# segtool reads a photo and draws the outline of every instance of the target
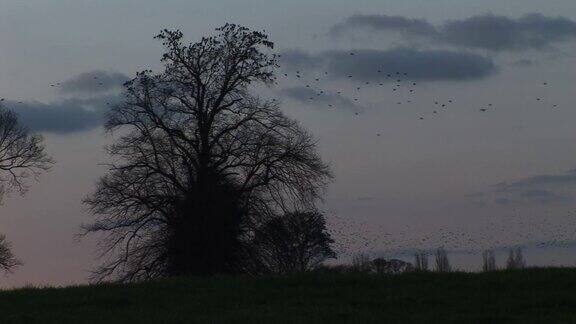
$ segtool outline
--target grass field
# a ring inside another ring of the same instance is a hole
[[[418,322],[464,323],[521,322],[557,323],[576,322],[576,269],[562,268],[547,268],[497,272],[481,274],[457,273],[444,274],[428,273],[412,273],[395,276],[384,276],[353,274],[313,274],[272,278],[239,277],[183,278],[125,285],[111,284],[62,288],[24,289],[0,292],[0,323],[341,323],[395,323]]]

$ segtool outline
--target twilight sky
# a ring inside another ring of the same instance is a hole
[[[481,259],[478,252],[486,248],[498,249],[498,263],[503,266],[506,246],[524,246],[527,263],[576,265],[576,145],[574,92],[576,85],[576,7],[571,0],[509,0],[303,1],[245,1],[51,0],[0,0],[0,95],[30,128],[44,134],[48,151],[57,162],[52,171],[42,176],[25,197],[10,196],[0,208],[0,230],[13,244],[14,253],[26,263],[13,274],[0,278],[0,286],[83,283],[95,262],[94,239],[75,240],[81,224],[91,220],[80,200],[93,190],[96,179],[106,171],[99,163],[107,161],[102,146],[114,139],[103,135],[101,127],[102,113],[118,99],[121,84],[140,69],[158,69],[162,47],[153,37],[163,28],[180,28],[188,40],[195,41],[228,21],[268,32],[283,60],[277,87],[259,90],[264,95],[281,99],[286,113],[296,118],[317,137],[321,154],[336,174],[322,207],[346,258],[358,251],[389,256],[444,246],[451,251],[455,265],[465,269],[478,269]]]

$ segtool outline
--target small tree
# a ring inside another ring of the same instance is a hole
[[[483,271],[486,272],[495,271],[496,267],[495,254],[493,250],[487,250],[483,251]]]
[[[294,212],[278,217],[272,218],[257,230],[251,245],[255,252],[253,256],[257,261],[254,272],[291,273],[308,271],[314,269],[327,259],[337,257],[330,245],[334,242],[327,230],[324,216],[315,210],[311,212]]]
[[[451,268],[446,250],[443,248],[438,248],[436,251],[435,255],[436,269],[437,272],[451,272]]]
[[[17,260],[11,251],[11,244],[6,240],[5,235],[0,235],[0,270],[7,272],[11,272],[16,266],[21,265],[21,261]]]
[[[418,271],[428,271],[428,257],[426,253],[422,252],[417,252],[415,255],[415,270]]]

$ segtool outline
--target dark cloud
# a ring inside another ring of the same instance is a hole
[[[553,191],[538,189],[532,189],[534,190],[529,190],[521,192],[520,195],[524,200],[541,204],[546,204],[560,202],[568,202],[573,201],[572,197],[552,192]]]
[[[129,77],[117,72],[95,71],[82,73],[59,84],[59,92],[73,96],[62,100],[58,100],[50,103],[44,103],[36,101],[13,101],[7,100],[3,102],[4,106],[18,114],[21,123],[33,131],[57,133],[71,133],[89,130],[101,126],[104,120],[104,115],[110,108],[122,98],[118,92]]]
[[[508,205],[512,203],[513,202],[512,200],[507,198],[499,197],[494,199],[494,202],[499,205]]]
[[[551,17],[540,14],[528,14],[516,19],[504,16],[489,13],[475,16],[464,19],[448,21],[438,26],[433,26],[425,20],[383,15],[355,15],[348,18],[343,22],[335,25],[331,28],[331,35],[341,35],[345,30],[353,31],[361,28],[373,31],[395,31],[404,36],[420,36],[437,43],[449,44],[460,47],[475,49],[483,49],[496,52],[505,51],[520,51],[530,49],[538,50],[550,48],[557,43],[576,40],[576,21],[563,17]]]
[[[440,30],[440,39],[451,44],[472,48],[486,49],[494,51],[514,51],[549,48],[553,43],[576,39],[576,21],[561,17],[547,17],[541,14],[529,14],[516,19],[490,14],[484,14],[466,19],[447,22]]]
[[[570,203],[576,200],[573,193],[576,188],[576,171],[572,170],[563,174],[555,175],[538,175],[508,183],[504,182],[494,185],[492,190],[485,193],[488,198],[492,197],[494,203],[499,205],[522,204],[540,204],[563,203]]]
[[[483,78],[492,74],[496,71],[496,67],[492,59],[472,53],[450,51],[446,50],[420,50],[409,48],[399,48],[385,51],[375,50],[360,50],[354,51],[354,55],[341,51],[333,51],[328,53],[328,70],[337,76],[343,78],[349,75],[364,80],[394,80],[385,76],[389,73],[399,72],[402,74],[407,73],[409,79],[414,80],[466,80]],[[378,74],[378,70],[383,71]]]
[[[375,197],[369,196],[365,196],[361,197],[358,197],[357,200],[362,201],[372,201],[376,199]]]
[[[6,101],[5,106],[17,113],[22,124],[34,131],[40,132],[61,133],[59,134],[84,131],[99,127],[103,122],[103,118],[110,105],[118,101],[119,97],[110,96],[87,99],[69,99],[52,103],[30,102],[20,102]]]
[[[297,87],[293,87],[281,89],[280,94],[290,99],[303,103],[305,103],[316,106],[320,106],[326,108],[336,108],[354,110],[360,109],[350,100],[338,94],[327,92],[320,93],[319,90],[315,90],[304,86],[299,86]]]
[[[513,66],[522,67],[532,66],[536,63],[535,62],[529,59],[520,59],[513,62],[512,63]]]
[[[434,26],[422,19],[413,19],[400,16],[376,15],[361,15],[357,14],[349,17],[344,21],[331,27],[330,34],[337,35],[347,32],[351,29],[357,29],[361,28],[374,30],[377,31],[390,31],[399,32],[407,36],[430,36],[436,34],[436,30]]]
[[[59,89],[62,94],[98,94],[120,89],[124,83],[130,79],[125,75],[118,72],[110,72],[97,70],[79,74],[73,78],[62,82]]]
[[[531,189],[537,187],[547,186],[570,185],[576,185],[576,170],[571,170],[563,174],[555,175],[538,175],[530,177],[513,182],[509,183],[505,182],[501,183],[495,185],[497,191],[503,192],[527,189]]]
[[[320,67],[322,62],[316,57],[302,50],[298,49],[293,49],[282,52],[281,63],[283,68],[288,71],[292,71],[308,69],[315,69]]]
[[[496,72],[496,67],[492,59],[484,56],[466,52],[443,50],[421,50],[410,48],[397,48],[389,50],[326,51],[315,55],[309,54],[304,54],[307,62],[312,61],[316,67],[321,68],[332,78],[347,78],[351,75],[353,79],[362,80],[368,80],[384,82],[393,81],[397,78],[388,78],[387,74],[399,72],[408,74],[407,78],[411,80],[468,80],[484,78]],[[304,69],[298,66],[298,60],[292,61],[285,57],[285,65],[290,66],[292,70]]]

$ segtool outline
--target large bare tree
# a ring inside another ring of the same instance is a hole
[[[0,205],[4,196],[14,191],[24,194],[28,188],[27,183],[27,179],[31,177],[36,178],[41,172],[49,169],[52,164],[52,160],[45,152],[42,136],[30,134],[27,128],[20,124],[16,114],[0,105]],[[20,263],[15,259],[10,249],[10,246],[3,235],[0,235],[0,270],[9,271]]]
[[[100,233],[103,263],[95,272],[95,279],[112,278],[127,281],[161,276],[224,273],[244,271],[242,250],[258,224],[287,210],[312,207],[331,177],[329,170],[317,155],[313,138],[293,120],[283,115],[276,100],[264,100],[254,95],[252,86],[273,84],[277,56],[271,53],[273,45],[264,33],[232,24],[217,29],[217,35],[186,45],[180,31],[163,30],[157,37],[167,49],[162,59],[164,66],[163,72],[143,71],[125,85],[124,101],[112,109],[107,118],[106,129],[111,132],[118,130],[121,135],[108,149],[114,161],[110,166],[109,173],[100,180],[94,193],[85,200],[96,218],[94,222],[84,226],[85,233]]]

